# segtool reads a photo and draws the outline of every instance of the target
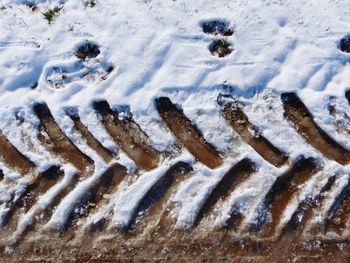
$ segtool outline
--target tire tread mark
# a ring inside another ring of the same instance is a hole
[[[85,154],[81,152],[73,142],[66,136],[57,123],[53,117],[48,106],[44,103],[36,103],[34,106],[34,111],[39,119],[42,127],[47,134],[50,138],[53,144],[51,148],[54,153],[62,157],[65,161],[70,163],[78,169],[83,172],[93,169],[94,163],[92,159]]]
[[[230,169],[225,174],[215,186],[208,196],[205,199],[202,206],[200,208],[195,219],[193,226],[197,226],[203,218],[205,216],[209,214],[212,210],[214,206],[220,199],[225,199],[229,197],[232,192],[238,185],[249,177],[252,173],[256,171],[255,164],[249,158],[245,158],[241,160]]]
[[[108,133],[109,133],[119,146],[131,159],[135,161],[137,166],[142,169],[149,170],[153,169],[157,167],[160,160],[160,153],[151,146],[151,143],[148,137],[135,121],[132,118],[132,117],[126,120],[119,120],[118,113],[113,111],[110,107],[107,101],[94,101],[94,107],[97,112],[101,115],[103,124]]]
[[[302,137],[306,139],[308,143],[329,159],[334,160],[343,165],[349,164],[350,160],[350,152],[343,147],[339,144],[318,126],[313,119],[312,115],[298,96],[294,93],[283,93],[281,96],[285,113],[286,118],[293,124],[297,131]]]
[[[20,172],[23,175],[34,172],[35,168],[35,164],[31,161],[13,146],[4,135],[0,132],[0,160],[1,160],[6,163],[9,167],[14,168]]]
[[[93,181],[88,187],[85,193],[81,198],[76,204],[74,209],[69,212],[68,211],[69,215],[65,223],[65,225],[61,226],[61,230],[67,231],[70,227],[77,227],[73,224],[78,218],[85,217],[90,213],[91,207],[95,207],[104,197],[104,195],[109,193],[120,183],[127,173],[127,171],[125,167],[117,163],[114,163],[100,176]]]
[[[96,152],[97,152],[102,159],[108,163],[109,162],[114,159],[114,154],[108,149],[103,146],[93,135],[83,123],[80,118],[78,114],[70,113],[72,112],[66,111],[67,115],[73,120],[75,129],[80,133],[90,148],[91,148]]]
[[[309,179],[314,174],[319,170],[315,159],[300,157],[292,166],[291,168],[277,178],[265,197],[259,209],[260,214],[258,220],[257,225],[253,226],[256,230],[261,230],[260,235],[263,237],[269,237],[275,234],[276,228],[289,202],[294,194],[298,191],[298,187]],[[268,212],[271,216],[267,219]]]
[[[349,181],[339,194],[329,210],[328,213],[327,217],[325,221],[325,232],[332,231],[338,233],[336,234],[341,234],[346,227],[347,222],[350,217],[350,178]]]
[[[330,176],[326,184],[322,187],[319,193],[313,198],[307,198],[300,203],[297,209],[293,214],[291,218],[285,227],[285,231],[290,234],[299,233],[297,234],[302,234],[303,230],[304,230],[307,223],[312,217],[315,210],[322,205],[325,197],[325,193],[329,192],[334,184],[336,180],[336,176]]]
[[[40,195],[46,191],[56,183],[58,179],[62,176],[62,172],[60,171],[60,167],[56,166],[51,166],[51,167],[36,177],[33,182],[29,183],[21,194],[18,199],[8,205],[10,209],[6,216],[2,222],[2,227],[6,226],[9,222],[15,224],[18,217],[18,213],[22,212],[26,212],[30,209],[37,199],[39,195]],[[8,227],[14,227],[14,225]]]
[[[160,97],[155,100],[156,107],[162,119],[166,123],[170,130],[176,137],[196,158],[198,160],[210,168],[213,169],[221,165],[222,163],[222,159],[219,153],[214,146],[208,143],[198,128],[184,115],[183,111],[177,108],[171,101],[168,97]]]
[[[134,225],[139,214],[147,212],[146,216],[155,209],[155,210],[161,206],[167,201],[163,198],[176,182],[176,180],[182,180],[178,177],[183,176],[192,171],[192,167],[187,163],[180,161],[171,166],[159,179],[146,193],[141,200],[134,212],[129,223],[123,228],[126,230],[130,230],[133,225]]]
[[[260,155],[267,161],[277,167],[279,167],[286,163],[288,158],[282,151],[277,148],[259,132],[259,130],[251,124],[248,118],[241,107],[237,102],[227,103],[222,104],[220,101],[222,101],[222,97],[226,97],[233,98],[229,95],[224,95],[220,94],[218,98],[218,103],[221,104],[222,109],[224,117],[233,129],[238,133],[242,140],[248,144]],[[254,132],[253,136],[250,131]]]

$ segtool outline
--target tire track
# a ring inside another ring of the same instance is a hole
[[[25,189],[14,202],[7,203],[9,209],[7,214],[2,219],[1,223],[1,227],[6,227],[10,232],[14,231],[17,221],[19,217],[22,212],[27,212],[33,205],[41,194],[45,193],[48,189],[52,187],[62,175],[60,168],[56,166],[52,166],[47,170],[39,175],[25,186]]]
[[[330,97],[329,99],[328,108],[329,114],[334,118],[337,132],[340,134],[345,134],[343,135],[349,136],[350,134],[349,124],[350,120],[349,116],[344,112],[344,113],[339,112],[336,107],[337,102],[337,98],[335,97]]]
[[[336,180],[336,176],[330,176],[326,184],[322,187],[319,193],[313,198],[307,198],[300,203],[297,209],[293,214],[291,218],[285,227],[284,232],[291,234],[295,234],[302,235],[303,231],[304,231],[306,226],[309,221],[313,216],[315,211],[321,207],[323,203],[325,198],[325,194],[331,190]]]
[[[315,159],[302,157],[296,161],[288,171],[278,177],[268,192],[259,208],[259,217],[256,225],[252,225],[252,229],[260,230],[259,237],[270,237],[274,235],[277,227],[284,212],[294,194],[298,191],[298,187],[305,182],[319,170]]]
[[[62,231],[66,231],[73,226],[77,219],[88,215],[92,207],[94,207],[100,203],[103,199],[103,195],[111,192],[121,181],[127,173],[125,167],[117,163],[112,165],[100,175],[94,175],[86,179],[79,184],[61,201],[51,219],[49,222],[49,227],[58,229]]]
[[[349,220],[350,216],[350,179],[348,183],[346,186],[345,186],[335,200],[335,201],[328,212],[328,215],[325,222],[325,232],[334,232],[340,235],[346,228],[347,221]]]
[[[39,119],[42,127],[52,141],[53,145],[49,145],[49,148],[56,154],[60,156],[67,162],[72,164],[78,169],[84,173],[88,172],[93,170],[94,163],[92,159],[80,151],[73,143],[63,132],[53,117],[48,106],[44,103],[38,103],[34,105],[34,111]]]
[[[255,126],[250,123],[247,116],[246,116],[238,102],[233,100],[232,96],[228,95],[224,95],[220,94],[218,98],[218,102],[222,109],[224,117],[230,125],[239,135],[242,140],[248,144],[260,155],[267,161],[277,167],[279,167],[286,163],[288,157],[280,150],[274,146],[271,142],[267,140]],[[229,99],[229,102],[225,101],[225,99]]]
[[[303,103],[295,93],[285,93],[281,95],[286,118],[293,124],[299,134],[311,145],[326,157],[329,159],[334,160],[343,165],[349,164],[350,158],[350,152],[340,145],[320,128],[315,122],[311,114]]]
[[[225,174],[215,186],[208,196],[206,197],[198,211],[198,212],[194,221],[193,227],[197,226],[203,218],[212,212],[215,205],[220,199],[224,200],[228,198],[235,188],[239,186],[239,184],[246,180],[250,176],[256,171],[256,166],[249,158],[244,158],[236,164],[227,172]]]
[[[0,160],[7,164],[8,166],[17,170],[21,175],[25,175],[31,173],[33,173],[35,169],[35,164],[31,161],[16,149],[7,139],[0,131]]]
[[[77,111],[75,111],[67,110],[66,112],[69,117],[73,120],[75,129],[81,134],[82,138],[86,141],[87,145],[95,151],[104,161],[108,163],[113,160],[114,156],[114,154],[108,149],[103,146],[93,135],[88,129],[82,122]]]
[[[222,159],[220,155],[214,147],[206,141],[202,134],[196,126],[185,116],[183,112],[174,105],[168,97],[161,97],[156,99],[155,103],[159,114],[170,130],[175,136],[190,152],[199,161],[206,165],[212,169],[216,168],[222,164]]]
[[[23,242],[25,238],[29,232],[36,232],[39,230],[38,227],[44,225],[50,218],[55,207],[59,204],[60,200],[65,196],[72,190],[73,190],[78,181],[78,176],[76,173],[69,176],[65,175],[63,178],[63,171],[59,170],[59,176],[61,177],[57,183],[51,187],[47,187],[47,191],[41,191],[45,194],[39,195],[37,199],[35,204],[27,211],[19,217],[15,231],[14,230],[14,225],[10,230],[13,234],[10,240],[6,241],[12,246],[16,246]]]
[[[123,230],[131,230],[132,226],[138,221],[139,216],[142,215],[142,221],[149,223],[150,218],[155,217],[160,214],[158,212],[163,210],[170,196],[175,188],[190,175],[193,170],[192,166],[190,164],[180,161],[170,167],[158,180],[152,187],[148,190],[140,201],[131,218],[128,224],[124,226]]]
[[[148,137],[135,122],[132,118],[125,120],[119,120],[118,114],[113,111],[110,107],[107,101],[98,101],[94,103],[94,107],[96,111],[100,114],[102,118],[102,122],[107,131],[111,136],[117,143],[122,150],[133,160],[134,160],[138,167],[147,170],[151,170],[157,167],[160,160],[160,153],[153,148],[150,141]]]

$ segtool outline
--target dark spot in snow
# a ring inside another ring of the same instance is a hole
[[[100,50],[98,45],[92,42],[86,41],[85,43],[80,46],[79,47],[75,55],[76,55],[77,58],[84,60],[87,58],[92,58],[96,57],[100,54]]]
[[[38,85],[38,82],[35,82],[31,87],[32,90],[36,89]]]
[[[77,107],[66,107],[65,110],[66,114],[71,118],[74,120],[78,120],[79,118],[79,111]]]
[[[110,74],[114,69],[114,67],[115,66],[111,65],[107,68],[106,73],[107,74],[104,74],[101,78],[102,80],[106,80]]]
[[[209,20],[201,23],[202,28],[204,33],[216,35],[230,36],[233,35],[234,32],[228,21],[222,20]]]
[[[350,35],[347,35],[341,39],[339,45],[340,50],[343,52],[350,53]]]
[[[224,57],[230,54],[233,50],[232,44],[227,41],[223,39],[217,39],[219,40],[215,40],[209,45],[209,49],[212,55],[219,57]]]
[[[26,3],[26,6],[33,12],[37,11],[38,10],[38,6],[33,2],[30,2]]]

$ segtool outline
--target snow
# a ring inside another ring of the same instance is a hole
[[[101,0],[92,8],[88,1],[40,0],[0,0],[0,130],[20,151],[37,164],[41,171],[53,164],[61,163],[44,149],[36,137],[39,122],[31,110],[34,102],[45,101],[62,129],[81,150],[95,160],[96,168],[95,174],[81,183],[59,206],[50,223],[61,225],[65,221],[67,213],[89,184],[98,177],[107,166],[86,144],[74,130],[72,122],[65,114],[66,107],[77,107],[81,120],[101,143],[118,155],[118,162],[126,166],[130,174],[136,173],[136,181],[123,192],[111,198],[114,214],[113,222],[118,225],[126,225],[139,199],[175,160],[186,160],[193,163],[193,158],[185,149],[176,159],[163,161],[162,166],[151,172],[138,174],[135,163],[122,152],[103,128],[91,105],[94,100],[106,99],[112,107],[127,107],[140,127],[148,134],[156,149],[161,151],[168,150],[176,141],[158,115],[154,105],[154,99],[159,96],[167,96],[182,107],[186,115],[199,127],[207,141],[213,144],[224,156],[226,162],[216,170],[211,170],[198,163],[194,164],[195,176],[182,184],[172,200],[176,205],[177,226],[185,228],[191,226],[196,210],[209,192],[232,165],[244,157],[249,156],[258,163],[259,171],[234,192],[223,206],[221,214],[216,220],[216,224],[223,224],[229,213],[230,204],[242,201],[242,207],[256,207],[258,201],[268,190],[277,175],[288,167],[273,168],[240,139],[238,135],[229,127],[221,115],[216,100],[219,93],[228,93],[239,98],[245,105],[244,110],[251,122],[261,130],[263,135],[290,156],[289,164],[299,156],[320,158],[329,174],[334,173],[338,168],[309,146],[284,118],[280,93],[295,90],[313,114],[318,125],[345,147],[350,149],[349,135],[336,132],[334,120],[327,111],[328,98],[335,95],[338,99],[339,118],[350,109],[343,92],[349,88],[350,78],[349,55],[338,50],[339,40],[349,32],[350,8],[347,1],[322,1],[312,0],[303,3],[291,0],[215,1],[204,0],[190,1],[177,0],[172,1],[156,0],[119,1]],[[223,37],[204,33],[200,24],[213,19],[229,22],[235,33],[224,38],[232,44],[234,51],[226,57],[220,58],[210,55],[208,47],[212,41]],[[101,52],[97,57],[81,61],[74,55],[77,48],[88,40],[99,46]],[[55,7],[62,8],[50,23],[42,17],[44,12]],[[5,176],[21,185],[18,176],[14,176],[10,167],[3,169]],[[255,209],[248,209],[245,223],[255,219]],[[29,3],[36,3],[38,10],[30,11]],[[1,181],[0,188],[13,189]],[[263,179],[265,184],[255,185]],[[111,66],[115,69],[107,74]]]

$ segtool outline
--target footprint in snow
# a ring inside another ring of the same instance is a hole
[[[216,36],[220,36],[219,38],[213,39],[212,43],[208,46],[208,48],[212,55],[215,56],[222,58],[230,54],[234,50],[232,44],[225,38],[233,35],[234,31],[232,26],[227,20],[223,19],[214,19],[210,20],[202,21],[200,24],[204,33],[209,34]]]
[[[94,81],[98,80],[102,81],[105,80],[114,69],[114,66],[103,63],[97,58],[101,52],[99,46],[95,43],[89,41],[85,41],[85,42],[78,46],[77,50],[75,51],[75,55],[79,60],[62,65],[54,66],[48,70],[46,77],[46,81],[52,88],[59,89],[65,88],[66,85],[73,82],[79,81],[83,79],[87,81]]]

